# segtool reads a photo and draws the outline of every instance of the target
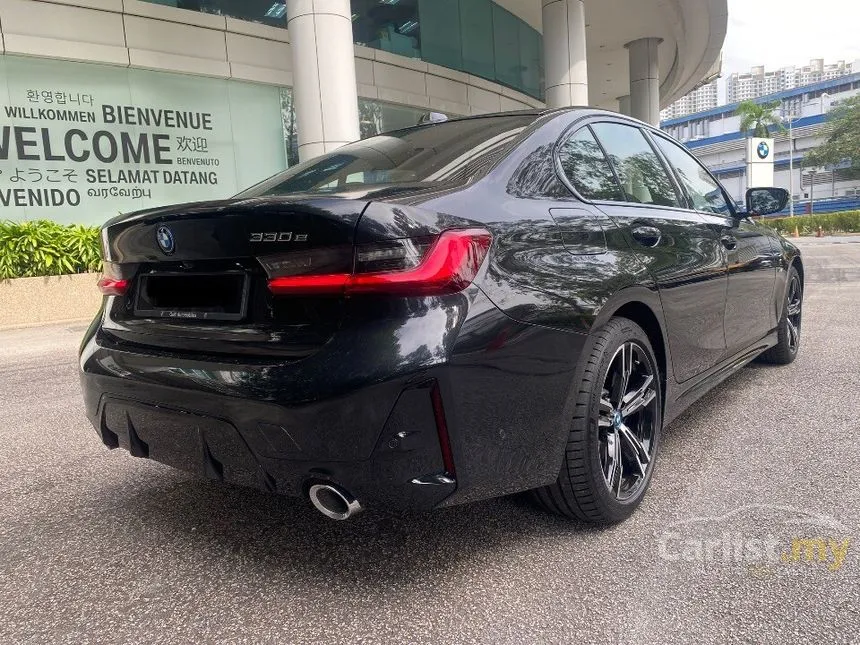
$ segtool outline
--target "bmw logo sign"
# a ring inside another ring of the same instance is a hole
[[[767,159],[770,153],[770,148],[767,142],[762,141],[758,144],[757,153],[761,160]]]
[[[156,232],[156,239],[159,247],[166,255],[170,255],[174,253],[175,249],[175,240],[172,231],[166,226],[159,226]]]

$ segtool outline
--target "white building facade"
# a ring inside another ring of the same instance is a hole
[[[778,101],[782,106],[776,110],[784,120],[786,131],[775,133],[775,185],[791,191],[799,212],[803,212],[808,201],[860,199],[860,179],[851,179],[841,168],[810,168],[804,161],[806,155],[824,141],[828,130],[827,114],[847,99],[860,95],[860,72],[760,98],[760,102]],[[742,201],[747,187],[745,160],[745,134],[739,131],[740,117],[736,115],[737,103],[700,113],[662,122],[661,128],[684,143],[723,183],[735,200]],[[790,122],[791,142],[788,128]]]
[[[753,67],[749,73],[734,73],[727,78],[727,103],[736,103],[806,86],[860,72],[860,60],[852,62],[840,61],[833,64],[825,64],[824,59],[813,59],[809,65],[800,67],[790,66],[766,72],[764,65]]]
[[[660,113],[661,121],[677,118],[712,109],[717,107],[719,103],[718,80],[714,80],[694,90],[669,106]]]
[[[350,140],[414,124],[431,110],[460,117],[501,111],[587,104],[626,112],[656,125],[660,110],[700,84],[718,66],[727,24],[727,0],[644,0],[634,3],[621,0],[0,0],[0,162],[0,205],[6,218],[97,224],[121,212],[176,202],[224,198],[299,161],[333,151]]]

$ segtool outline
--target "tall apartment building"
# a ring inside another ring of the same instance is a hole
[[[686,95],[662,111],[660,115],[661,121],[669,119],[678,118],[714,108],[718,106],[718,82],[716,78],[715,80],[702,86]]]
[[[767,95],[833,79],[860,71],[860,60],[852,62],[839,61],[834,64],[825,64],[823,59],[812,59],[809,65],[801,67],[790,66],[767,72],[763,66],[754,66],[748,74],[733,73],[727,80],[727,102],[731,104]]]

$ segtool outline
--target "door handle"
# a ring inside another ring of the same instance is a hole
[[[660,242],[662,238],[662,233],[658,228],[651,226],[638,226],[632,230],[632,236],[639,242],[645,246],[650,247],[656,247]]]
[[[737,248],[737,240],[734,236],[730,235],[723,235],[720,240],[724,247],[729,250],[733,250]]]

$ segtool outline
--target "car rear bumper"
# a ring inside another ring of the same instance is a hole
[[[256,400],[252,384],[244,385],[247,397],[206,392],[192,385],[200,375],[190,366],[168,368],[187,372],[188,387],[177,388],[147,381],[143,378],[155,359],[145,355],[106,349],[91,341],[82,354],[81,380],[89,418],[106,447],[124,449],[136,457],[151,459],[200,476],[292,496],[304,496],[312,483],[329,482],[343,487],[367,506],[421,510],[433,508],[457,488],[454,482],[443,483],[444,465],[430,395],[435,379],[426,372],[371,386],[330,400],[288,404]],[[235,370],[230,373],[239,381],[254,374]],[[108,373],[111,368],[123,373]]]
[[[119,339],[103,330],[100,317],[91,327],[81,347],[80,372],[87,414],[104,444],[206,477],[293,496],[304,496],[313,482],[335,483],[356,497],[363,506],[403,510],[426,510],[496,496],[548,484],[556,478],[572,412],[576,365],[585,336],[516,322],[499,311],[482,293],[431,299],[408,316],[355,318],[315,354],[299,360],[263,359],[258,356],[206,355],[137,345]],[[448,434],[440,433],[440,414]]]
[[[421,510],[433,508],[457,489],[453,478],[447,476],[431,395],[439,380],[447,378],[447,358],[454,336],[445,326],[423,324],[422,317],[393,315],[388,318],[352,316],[350,325],[313,354],[297,360],[254,354],[201,353],[132,343],[114,335],[102,323],[103,313],[89,329],[80,352],[80,373],[87,414],[104,444],[202,476],[293,496],[304,496],[312,483],[329,482],[341,486],[366,506]],[[444,320],[463,321],[468,311],[468,301],[463,295],[437,300],[422,313]],[[404,353],[409,343],[431,350]]]

